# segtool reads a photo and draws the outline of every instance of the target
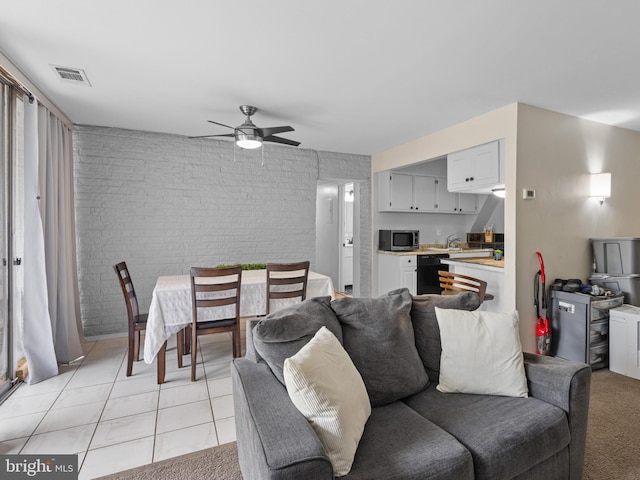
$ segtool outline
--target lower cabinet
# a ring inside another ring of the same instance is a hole
[[[382,253],[378,253],[377,258],[378,273],[377,277],[378,281],[378,286],[377,291],[378,295],[382,295],[390,291],[401,288],[408,288],[412,295],[417,295],[417,255],[398,255]]]

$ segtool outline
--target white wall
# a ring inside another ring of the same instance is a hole
[[[370,157],[324,152],[266,144],[263,167],[260,151],[239,151],[235,161],[232,142],[208,139],[190,140],[181,136],[90,126],[75,126],[74,133],[75,194],[78,248],[78,267],[83,325],[85,336],[126,332],[126,313],[112,265],[123,260],[128,262],[143,311],[148,308],[156,278],[161,275],[187,274],[189,267],[199,265],[212,266],[222,263],[262,263],[272,261],[294,261],[310,259],[312,268],[318,267],[315,255],[316,230],[315,223],[317,181],[322,178],[348,177],[360,180],[366,196],[361,241],[365,246],[370,244],[369,201]],[[363,285],[369,286],[369,249],[365,248],[359,259],[365,266],[361,280]]]

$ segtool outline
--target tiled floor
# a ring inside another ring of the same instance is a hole
[[[78,454],[79,479],[89,479],[229,442],[235,441],[234,413],[230,373],[230,362],[232,358],[230,333],[200,337],[196,382],[190,382],[190,356],[184,356],[185,367],[177,369],[175,338],[170,341],[167,353],[167,376],[163,386],[156,383],[156,364],[148,365],[141,361],[134,364],[132,377],[126,377],[126,338],[119,338],[89,342],[83,345],[86,356],[79,365],[61,368],[60,375],[35,385],[22,385],[0,407],[0,454]]]

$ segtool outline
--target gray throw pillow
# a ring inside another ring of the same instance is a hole
[[[284,385],[283,367],[285,359],[294,356],[305,345],[310,341],[322,326],[327,327],[338,339],[342,344],[342,330],[334,312],[331,308],[331,297],[326,296],[308,299],[301,303],[272,313],[265,317],[256,324],[252,332],[254,346],[256,350],[269,366],[276,377]]]
[[[391,403],[424,389],[428,384],[429,379],[416,348],[410,314],[412,299],[408,289],[399,289],[377,298],[341,298],[333,301],[332,306],[342,326],[343,332],[343,345],[363,379],[373,407]]]
[[[452,309],[473,311],[480,306],[479,296],[472,292],[464,292],[457,295],[436,295],[430,294],[414,296],[411,311],[411,319],[415,336],[415,345],[430,379],[435,382],[439,381],[441,349],[441,341],[440,332],[435,311],[435,307],[446,309]]]

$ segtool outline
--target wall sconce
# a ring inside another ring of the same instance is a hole
[[[599,173],[597,174],[591,174],[590,179],[590,197],[598,199],[601,206],[606,198],[610,198],[611,194],[611,173]]]

